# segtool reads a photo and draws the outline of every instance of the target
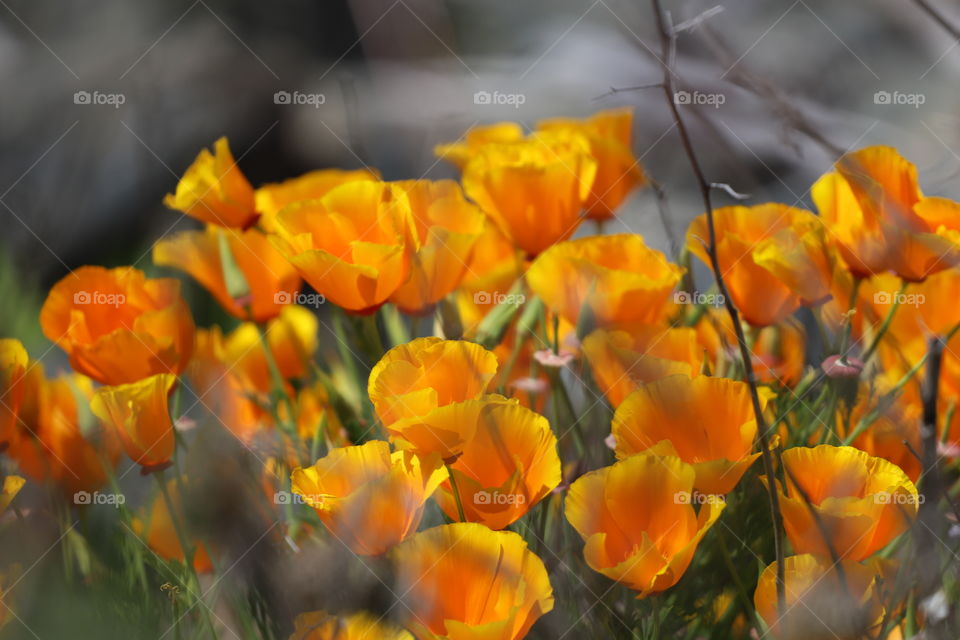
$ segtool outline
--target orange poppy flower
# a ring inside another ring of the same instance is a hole
[[[630,323],[657,323],[665,317],[672,292],[685,270],[669,262],[661,252],[648,248],[640,234],[617,234],[583,238],[554,245],[538,256],[527,272],[527,283],[546,305],[572,323],[576,324],[584,306],[588,306],[599,326]]]
[[[503,529],[523,516],[558,485],[561,479],[561,468],[556,439],[546,418],[520,405],[516,400],[508,401],[497,395],[478,400],[472,400],[449,406],[432,414],[441,430],[472,433],[463,446],[463,453],[448,467],[454,476],[466,520],[481,523],[493,529]],[[448,481],[442,487],[437,501],[452,520],[460,520],[452,484]]]
[[[754,595],[756,611],[779,640],[856,640],[873,636],[868,631],[881,620],[882,609],[875,587],[875,572],[866,566],[847,561],[842,562],[842,571],[827,558],[807,554],[791,556],[784,559],[785,606],[782,618],[777,601],[777,563],[773,562],[761,573]]]
[[[368,383],[368,394],[379,418],[385,427],[401,433],[395,423],[405,418],[423,417],[438,408],[482,396],[496,373],[498,365],[496,356],[476,343],[428,337],[417,339],[390,349],[371,371]]]
[[[565,512],[567,519],[585,541],[584,558],[592,569],[638,592],[638,599],[668,589],[680,579],[692,560],[697,545],[725,508],[725,502],[719,499],[706,501],[697,514],[691,502],[696,474],[694,468],[677,458],[648,455],[635,455],[610,466],[584,474],[571,485],[566,499]]]
[[[502,122],[489,125],[475,126],[468,130],[461,139],[453,143],[438,145],[434,148],[435,155],[446,160],[462,170],[471,159],[476,156],[485,145],[500,143],[512,143],[521,141],[524,137],[523,129],[519,124],[512,122]]]
[[[319,199],[335,187],[348,182],[359,181],[377,181],[381,178],[377,170],[367,168],[354,170],[328,169],[317,170],[277,183],[266,184],[256,189],[254,194],[257,212],[261,215],[259,225],[267,231],[273,232],[277,230],[276,217],[288,205],[302,201]]]
[[[518,640],[524,638],[538,618],[552,610],[554,605],[553,591],[543,562],[530,550],[521,536],[513,532],[495,531],[476,523],[456,523],[436,527],[416,534],[396,548],[393,553],[398,579],[398,593],[402,593],[411,614],[405,625],[418,638],[424,640]]]
[[[863,560],[883,548],[906,529],[918,508],[919,499],[916,487],[898,466],[854,448],[822,445],[814,448],[800,447],[788,449],[782,455],[787,481],[786,493],[780,486],[780,501],[786,533],[796,552],[829,556],[831,547],[839,556],[856,561]],[[804,492],[829,537],[829,545],[803,497]]]
[[[174,431],[169,409],[169,395],[178,378],[171,374],[158,374],[134,383],[100,388],[95,392],[90,404],[91,411],[114,431],[120,438],[129,457],[146,469],[161,468],[171,461],[176,444]]]
[[[203,222],[225,227],[246,229],[254,225],[259,217],[255,209],[254,191],[232,156],[227,139],[223,136],[214,143],[214,153],[204,148],[178,182],[175,193],[166,195],[163,202],[167,207],[180,211]]]
[[[410,255],[413,249],[410,204],[406,196],[388,183],[365,181],[351,181],[334,188],[320,199],[297,202],[284,209],[276,218],[277,230],[269,235],[275,246],[293,265],[310,285],[329,300],[348,311],[364,313],[374,310],[386,301],[408,278],[410,271]]]
[[[464,168],[462,182],[467,195],[479,205],[528,256],[534,257],[553,244],[571,236],[582,220],[581,213],[596,173],[596,162],[590,154],[589,144],[584,137],[542,132],[516,142],[483,145]]]
[[[297,432],[305,443],[310,444],[316,438],[325,443],[328,449],[346,446],[350,444],[348,435],[331,403],[325,386],[319,382],[309,386],[305,387],[298,392],[296,406],[297,410],[296,421]],[[281,404],[281,410],[285,409]]]
[[[78,405],[78,401],[89,399],[94,391],[91,379],[75,374],[46,379],[42,363],[31,363],[23,379],[23,393],[16,417],[17,433],[11,440],[7,455],[16,460],[21,471],[27,476],[38,482],[51,482],[68,495],[81,491],[94,491],[106,483],[109,471],[104,465],[115,465],[120,452],[118,441],[110,430],[105,430]]]
[[[205,231],[185,231],[159,241],[153,248],[153,261],[156,265],[177,268],[189,274],[208,290],[222,307],[234,317],[264,322],[276,316],[298,291],[301,282],[297,271],[273,247],[264,234],[257,230],[238,231],[209,226]],[[245,281],[247,295],[239,299],[230,290],[225,272],[221,235],[225,240],[230,253]]]
[[[337,539],[357,554],[378,555],[385,552],[416,530],[422,517],[425,503],[447,476],[447,472],[438,456],[420,458],[407,452],[391,452],[387,442],[374,440],[361,445],[335,449],[308,468],[296,468],[291,475],[292,491],[303,497],[304,502],[314,508],[320,518]]]
[[[673,375],[641,386],[618,406],[613,419],[612,432],[615,439],[617,459],[623,459],[640,452],[678,457],[695,468],[696,475],[695,488],[706,494],[725,494],[731,491],[760,453],[753,453],[757,428],[748,385],[741,381],[705,376],[693,378],[683,375]]]
[[[0,446],[10,443],[16,436],[18,427],[17,422],[17,414],[25,391],[24,380],[29,364],[29,356],[22,343],[16,339],[0,339]]]
[[[633,109],[627,108],[599,112],[584,120],[552,119],[538,123],[538,129],[548,131],[569,131],[585,135],[590,144],[591,154],[597,162],[596,176],[585,204],[587,217],[598,220],[613,218],[617,209],[634,189],[648,183],[641,164],[631,151]]]
[[[85,265],[64,277],[51,289],[40,313],[40,323],[45,336],[66,351],[73,369],[105,384],[120,384],[137,381],[158,373],[179,374],[185,368],[193,350],[194,324],[188,307],[180,295],[180,283],[173,279],[147,279],[141,271],[131,267],[107,268]]]
[[[851,431],[857,427],[860,422],[877,410],[877,415],[861,433],[851,442],[852,446],[869,454],[886,460],[901,468],[913,482],[917,482],[923,466],[905,443],[909,443],[915,451],[922,451],[921,437],[922,409],[919,401],[912,401],[903,396],[892,399],[884,398],[884,387],[890,387],[888,382],[876,388],[871,388],[864,385],[850,414],[849,425]],[[846,426],[847,422],[838,411],[837,422],[837,432],[843,437],[847,437]]]
[[[626,397],[644,383],[676,374],[683,374],[691,377],[699,375],[702,365],[702,348],[698,344],[696,331],[690,328],[665,328],[649,325],[638,325],[627,331],[598,329],[583,339],[582,349],[597,385],[614,408],[618,407]]]
[[[456,289],[468,268],[467,259],[484,228],[485,216],[476,206],[466,201],[458,184],[449,180],[438,181],[416,180],[393,183],[396,188],[404,192],[409,200],[417,241],[415,253],[411,257],[410,278],[390,296],[390,301],[406,312],[418,312],[433,304]]]
[[[138,517],[133,520],[133,531],[145,539],[147,546],[162,558],[185,563],[186,558],[178,536],[176,527],[162,495],[158,493],[153,499],[146,517]],[[199,574],[213,571],[213,564],[206,546],[198,540],[188,542],[194,546],[194,555],[193,562],[194,568]],[[182,501],[179,491],[179,485],[176,479],[172,479],[167,482],[167,490],[174,508],[179,517],[183,515]]]
[[[821,277],[821,265],[808,250],[803,239],[816,232],[821,223],[811,212],[776,203],[767,203],[750,207],[734,206],[721,208],[713,211],[719,262],[729,294],[746,321],[753,325],[762,327],[777,323],[793,313],[801,304],[801,297],[826,295],[815,286],[812,276]],[[689,225],[686,244],[688,249],[710,267],[706,244],[710,239],[706,214],[702,214]],[[823,284],[829,283],[829,273],[822,273]],[[790,284],[799,288],[799,293],[793,290]]]
[[[347,615],[335,616],[322,610],[299,614],[294,621],[294,631],[288,640],[415,640],[409,632],[383,621],[378,617],[366,612],[358,612]]]
[[[860,278],[891,270],[907,281],[921,281],[936,272],[960,263],[960,248],[957,232],[960,227],[960,205],[946,199],[924,197],[920,189],[915,166],[890,147],[874,146],[846,154],[835,164],[835,172],[826,174],[812,187],[811,194],[835,244],[851,272]]]

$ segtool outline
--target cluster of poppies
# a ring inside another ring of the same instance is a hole
[[[545,553],[590,569],[646,599],[670,592],[690,569],[735,495],[784,531],[788,552],[763,559],[747,597],[723,605],[760,632],[786,638],[858,638],[898,632],[905,604],[888,589],[899,567],[890,551],[905,540],[925,495],[919,494],[923,368],[930,336],[952,337],[960,323],[960,203],[922,195],[914,166],[889,147],[871,147],[845,154],[811,189],[818,213],[775,203],[717,208],[694,219],[675,263],[635,233],[602,234],[602,226],[648,178],[631,151],[632,112],[617,109],[582,120],[549,120],[529,133],[513,122],[477,127],[435,152],[461,171],[461,180],[384,181],[375,170],[324,170],[253,189],[223,139],[201,152],[164,204],[206,225],[160,239],[153,248],[153,264],[186,273],[236,320],[229,329],[196,327],[178,279],[147,277],[139,268],[80,267],[53,286],[39,316],[44,335],[67,355],[72,371],[50,379],[17,339],[0,339],[0,444],[19,474],[70,496],[111,484],[122,453],[159,481],[159,495],[138,513],[132,531],[157,553],[201,573],[213,570],[219,550],[187,527],[179,498],[188,478],[165,476],[194,429],[219,429],[259,452],[272,442],[257,483],[298,549],[314,540],[392,564],[403,615],[310,611],[296,617],[293,639],[520,639],[555,605]],[[936,433],[945,460],[960,455],[960,428],[953,428],[960,369],[950,340],[942,362]],[[696,289],[691,255],[714,267],[726,287]],[[183,388],[192,390],[205,416],[179,416]],[[583,539],[582,551],[553,545],[568,524]],[[9,505],[26,480],[8,475],[0,508]],[[808,363],[807,328],[817,327],[821,354]],[[738,334],[744,335],[751,362],[741,361]],[[769,453],[773,478],[754,463]],[[571,236],[594,223],[599,234]]]

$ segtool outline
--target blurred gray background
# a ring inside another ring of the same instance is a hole
[[[320,167],[377,166],[388,179],[455,176],[452,169],[432,156],[433,145],[459,137],[470,125],[512,119],[530,127],[545,117],[580,116],[618,105],[636,106],[634,149],[650,173],[667,188],[673,232],[679,235],[701,206],[660,90],[608,91],[660,81],[659,43],[647,0],[353,0],[255,2],[248,0],[90,0],[74,3],[2,0],[0,4],[0,72],[5,88],[0,109],[0,333],[39,342],[35,314],[47,288],[70,269],[86,263],[149,265],[151,243],[174,229],[198,225],[160,204],[200,148],[227,134],[240,165],[255,186]],[[686,91],[723,96],[723,104],[684,106],[710,181],[725,182],[755,202],[774,200],[809,206],[808,188],[831,164],[838,150],[880,143],[892,144],[918,164],[927,193],[959,196],[960,147],[956,91],[960,57],[958,41],[912,0],[743,0],[721,3],[698,0],[664,2],[680,32],[677,56],[679,84]],[[661,249],[669,249],[652,192],[637,193],[610,230],[636,230]],[[522,105],[475,104],[477,91],[522,95]],[[960,24],[957,2],[936,5],[953,24]],[[276,104],[275,93],[284,92],[314,104]]]

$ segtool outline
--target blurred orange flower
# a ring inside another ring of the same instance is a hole
[[[460,285],[455,293],[457,306],[465,336],[474,336],[481,320],[507,296],[522,275],[524,268],[523,260],[518,250],[503,233],[492,220],[487,219],[467,261],[467,267]]]
[[[288,640],[415,640],[410,633],[381,620],[382,616],[378,617],[366,612],[358,612],[347,615],[335,616],[322,610],[299,614],[294,621],[294,631]]]
[[[375,169],[344,170],[336,169],[322,169],[309,172],[300,176],[277,183],[265,184],[255,190],[256,211],[261,215],[259,225],[266,231],[273,232],[277,230],[276,217],[283,209],[293,203],[321,198],[334,188],[344,183],[356,181],[377,181],[381,178]]]
[[[472,433],[463,446],[463,453],[448,467],[454,476],[466,520],[483,524],[492,529],[503,529],[523,516],[561,482],[561,468],[556,439],[546,418],[522,406],[515,400],[508,401],[499,396],[489,396],[479,400],[471,400],[439,409],[431,415],[434,419],[429,426],[444,431]],[[446,481],[438,498],[439,504],[453,521],[460,520],[452,483]]]
[[[469,267],[467,261],[474,246],[484,229],[485,217],[475,205],[466,201],[458,184],[453,181],[412,180],[393,183],[394,187],[406,195],[410,204],[416,241],[416,251],[411,257],[410,277],[390,296],[390,301],[408,313],[422,311],[456,289]]]
[[[498,365],[496,356],[476,343],[428,337],[417,339],[390,349],[371,371],[368,383],[368,394],[380,420],[386,428],[400,436],[402,428],[395,425],[401,419],[423,417],[440,407],[482,396],[496,373]]]
[[[883,611],[875,590],[875,572],[866,566],[845,560],[839,568],[828,558],[806,554],[790,556],[784,559],[785,606],[782,618],[778,609],[776,579],[777,563],[773,562],[764,569],[759,578],[754,595],[756,611],[779,640],[856,640],[873,636],[867,631],[880,621]]]
[[[462,170],[471,159],[476,156],[485,145],[499,143],[512,143],[521,141],[524,137],[523,127],[514,122],[501,122],[496,124],[476,126],[466,131],[460,140],[450,143],[438,145],[434,148],[435,155],[446,160]]]
[[[157,374],[137,382],[97,389],[90,402],[90,410],[118,435],[129,457],[147,470],[164,467],[172,458],[176,443],[174,430],[169,410],[169,395],[178,378],[171,374]]]
[[[570,237],[582,220],[581,212],[596,174],[596,162],[590,154],[589,142],[582,136],[541,132],[515,142],[484,144],[465,166],[462,181],[465,191],[529,257],[534,257],[551,245]]]
[[[457,523],[435,527],[416,534],[396,548],[392,554],[396,564],[399,592],[406,594],[404,600],[411,613],[406,625],[420,640],[519,640],[524,638],[538,618],[553,609],[554,599],[548,575],[541,559],[528,549],[522,537],[514,532],[494,531],[475,523]]]
[[[271,242],[286,257],[313,288],[332,302],[349,311],[365,314],[378,308],[407,280],[410,272],[410,256],[413,250],[413,231],[409,199],[395,187],[387,183],[367,181],[353,181],[336,186],[320,199],[297,202],[285,208],[276,218],[276,231],[270,234]]]
[[[161,239],[153,247],[153,261],[156,265],[172,267],[188,273],[210,292],[222,307],[234,317],[264,322],[276,316],[299,290],[301,279],[293,266],[276,251],[263,233],[255,229],[240,231],[219,228],[211,225],[204,231],[186,231]],[[239,299],[231,295],[222,254],[226,247],[243,276],[248,292],[247,297]]]
[[[682,374],[692,377],[700,374],[704,350],[698,344],[695,330],[688,328],[664,328],[651,325],[636,325],[627,330],[595,330],[582,341],[582,351],[590,366],[593,377],[600,389],[614,408],[620,405],[626,397],[641,385],[674,374]]]
[[[387,442],[374,440],[361,445],[335,449],[308,468],[296,468],[291,475],[292,491],[303,497],[304,502],[315,509],[320,518],[338,540],[357,554],[376,555],[383,553],[414,532],[420,523],[425,503],[447,476],[447,472],[438,456],[420,458],[408,452],[391,452]]]
[[[663,319],[669,310],[670,295],[684,273],[682,268],[669,262],[662,253],[648,247],[640,234],[618,234],[583,238],[557,244],[538,256],[527,272],[527,283],[548,307],[575,325],[585,306],[589,308],[599,326],[630,323],[656,323]]]
[[[80,491],[94,491],[107,481],[109,471],[105,465],[114,465],[119,457],[120,445],[112,430],[103,428],[78,402],[89,400],[94,391],[91,379],[77,374],[65,374],[53,379],[46,378],[42,364],[32,361],[22,381],[23,393],[16,417],[17,433],[11,440],[7,455],[16,460],[23,473],[38,482],[51,482],[68,495]]]
[[[0,486],[0,514],[2,514],[9,506],[26,482],[24,478],[16,475],[8,475],[3,478],[2,488]]]
[[[67,275],[52,287],[41,310],[40,323],[45,336],[66,352],[74,369],[102,383],[111,385],[134,382],[158,373],[178,374],[184,370],[193,350],[194,324],[188,307],[180,295],[180,283],[173,279],[147,279],[141,271],[132,267],[107,268],[85,265]]]
[[[723,511],[725,503],[722,499],[708,500],[696,513],[691,502],[696,474],[694,468],[677,458],[648,455],[637,455],[582,476],[571,485],[566,500],[565,512],[567,519],[585,541],[584,558],[592,569],[638,592],[638,598],[668,589],[680,579],[690,563],[699,542]]]
[[[590,144],[591,153],[597,163],[596,177],[585,205],[587,217],[598,220],[610,219],[630,193],[637,187],[645,185],[647,180],[639,160],[635,158],[631,149],[633,109],[627,108],[599,112],[584,120],[559,118],[538,122],[538,129],[546,131],[570,131],[586,136]]]
[[[748,323],[761,327],[777,323],[795,311],[803,299],[812,302],[826,295],[830,278],[826,260],[815,238],[821,223],[811,212],[776,203],[767,203],[750,207],[734,206],[717,209],[713,212],[717,242],[716,247],[720,268],[732,300]],[[686,244],[688,249],[710,267],[710,260],[706,249],[709,233],[706,214],[701,214],[688,227]]]
[[[0,339],[0,447],[7,445],[15,438],[18,429],[17,420],[17,415],[25,390],[24,380],[29,364],[29,356],[23,344],[18,339]]]
[[[162,495],[158,493],[153,499],[148,512],[142,516],[134,518],[132,525],[134,532],[143,537],[149,547],[159,556],[168,560],[185,562],[186,558],[177,533],[177,529]],[[206,546],[198,540],[193,539],[188,543],[194,546],[194,556],[193,561],[194,569],[199,573],[211,572],[214,568]],[[175,478],[165,482],[175,513],[183,514],[182,499],[179,490],[179,484]]]
[[[851,272],[861,278],[891,270],[907,281],[921,281],[936,272],[960,263],[960,249],[958,233],[960,226],[960,204],[941,198],[924,197],[920,189],[915,166],[890,147],[874,146],[846,154],[837,161],[834,172],[825,175],[812,187],[811,194],[824,221],[831,231],[831,237]]]
[[[813,448],[799,447],[787,449],[782,456],[788,488],[785,492],[780,486],[780,501],[786,533],[796,552],[829,556],[831,547],[841,557],[856,561],[865,559],[883,548],[906,529],[917,512],[919,500],[917,489],[904,472],[894,464],[849,446],[821,445]],[[829,537],[829,545],[818,524],[818,518]],[[804,492],[810,501],[810,505],[805,504]]]
[[[168,194],[164,199],[164,204],[168,207],[182,212],[201,221],[219,226],[246,229],[257,223],[258,214],[255,209],[254,190],[237,165],[231,153],[227,139],[222,137],[214,143],[214,152],[203,149],[179,181],[174,194]]]
[[[621,460],[637,453],[648,452],[657,455],[674,456],[693,466],[696,473],[695,488],[704,494],[725,494],[730,492],[760,453],[753,453],[757,427],[748,384],[739,381],[705,376],[693,378],[683,375],[673,375],[641,386],[618,406],[613,419],[612,433],[616,441],[616,456]]]

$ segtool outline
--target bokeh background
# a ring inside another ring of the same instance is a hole
[[[151,273],[150,248],[163,235],[199,224],[161,205],[199,149],[226,134],[242,169],[255,186],[321,167],[377,167],[387,179],[456,177],[452,168],[434,157],[433,148],[477,124],[515,119],[531,129],[539,119],[560,116],[582,117],[602,108],[635,106],[634,152],[667,193],[663,203],[649,189],[635,194],[608,229],[639,232],[665,252],[700,210],[700,201],[662,92],[655,88],[630,89],[661,81],[660,46],[647,0],[275,0],[86,0],[82,2],[0,0],[0,231],[0,336],[18,336],[53,374],[66,360],[40,333],[37,316],[47,289],[70,270],[84,264],[135,265]],[[709,180],[726,184],[755,203],[774,200],[811,208],[808,189],[843,150],[874,144],[892,144],[918,165],[926,193],[960,198],[960,115],[956,88],[960,69],[960,43],[915,2],[906,0],[739,0],[732,2],[677,0],[664,2],[680,32],[677,48],[678,84],[692,95],[713,96],[709,103],[683,106]],[[225,321],[205,292],[185,279],[185,291],[200,325]],[[85,627],[82,600],[72,609],[59,608],[58,617],[77,616],[72,628]],[[960,8],[947,1],[932,4],[959,25]],[[43,608],[30,609],[32,628],[42,628]],[[731,196],[718,192],[717,203],[733,203]],[[27,585],[40,599],[44,585]]]

